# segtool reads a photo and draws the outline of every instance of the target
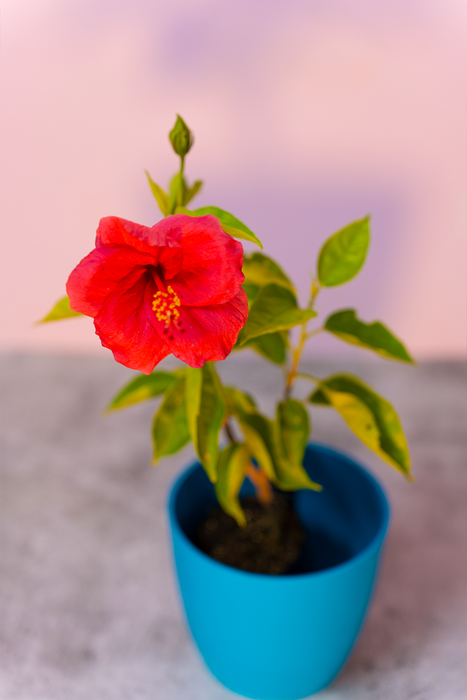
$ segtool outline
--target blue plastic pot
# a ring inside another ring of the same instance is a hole
[[[347,659],[361,628],[373,589],[382,547],[388,529],[389,509],[385,495],[377,481],[357,463],[343,454],[327,447],[314,444],[307,447],[304,465],[312,479],[323,485],[322,493],[303,490],[294,493],[295,509],[307,532],[307,543],[299,560],[289,574],[276,576],[246,572],[220,563],[200,551],[190,540],[201,520],[216,503],[213,487],[199,464],[192,465],[174,482],[169,495],[168,510],[176,570],[187,620],[194,639],[207,665],[216,678],[228,688],[241,695],[260,700],[294,700],[308,696],[326,687],[335,677]],[[253,488],[246,480],[240,496],[252,494]]]

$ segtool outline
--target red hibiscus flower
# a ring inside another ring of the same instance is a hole
[[[192,367],[202,367],[207,360],[222,360],[229,354],[247,318],[248,310],[246,293],[240,288],[245,278],[242,272],[243,246],[223,231],[218,220],[213,216],[194,217],[177,215],[168,217],[150,228],[115,217],[101,219],[97,232],[96,247],[72,272],[67,283],[67,291],[72,309],[92,317],[103,346],[111,350],[116,360],[126,366],[149,374],[162,359],[171,353]]]

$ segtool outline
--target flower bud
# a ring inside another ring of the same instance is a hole
[[[177,119],[173,128],[169,134],[169,138],[176,154],[183,157],[189,152],[193,142],[193,136],[189,129],[181,117],[177,114]]]

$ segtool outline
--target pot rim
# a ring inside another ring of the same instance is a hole
[[[319,571],[274,575],[247,571],[222,563],[206,554],[195,545],[185,533],[179,523],[175,506],[179,491],[187,477],[198,468],[203,468],[201,464],[197,461],[191,464],[188,468],[184,467],[174,478],[170,484],[166,501],[166,506],[171,526],[194,553],[214,566],[230,572],[233,576],[248,577],[274,582],[289,580],[301,580],[305,577],[321,578],[331,576],[356,566],[363,560],[371,556],[375,550],[380,548],[387,534],[391,516],[389,504],[385,491],[377,479],[364,467],[351,456],[345,452],[320,442],[309,442],[306,449],[314,449],[320,452],[337,455],[359,472],[371,483],[380,506],[382,515],[380,526],[370,541],[360,552],[341,563]]]

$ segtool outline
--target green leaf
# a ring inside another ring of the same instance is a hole
[[[197,452],[201,462],[210,480],[215,483],[217,476],[217,464],[219,451],[218,444],[220,431],[222,427],[225,415],[225,405],[221,386],[212,362],[206,362],[202,370],[202,383],[201,396],[198,419],[198,431]]]
[[[243,283],[242,287],[247,294],[248,306],[249,311],[259,291],[260,287]],[[243,336],[243,327],[239,332],[236,342],[233,347],[233,350],[241,349],[242,342]]]
[[[309,397],[309,401],[314,404],[318,405],[329,406],[331,405],[329,401],[320,389],[316,389]]]
[[[274,449],[272,437],[272,424],[270,420],[255,411],[254,413],[244,413],[237,416],[242,431],[249,451],[261,467],[271,482],[277,485],[276,471],[274,458],[272,453]]]
[[[225,210],[212,206],[207,206],[194,210],[192,213],[193,216],[199,216],[212,215],[218,218],[224,231],[234,237],[253,242],[257,244],[262,249],[263,247],[261,243],[254,233],[244,224],[234,216]]]
[[[302,464],[287,461],[283,459],[277,459],[276,466],[276,486],[282,490],[289,491],[293,491],[305,488],[317,491],[321,491],[323,486],[311,480]]]
[[[284,363],[286,359],[286,353],[288,345],[288,337],[286,332],[282,331],[261,336],[252,339],[244,344],[241,349],[248,347],[267,359],[279,365]]]
[[[198,450],[198,419],[200,410],[202,385],[203,379],[203,373],[201,369],[188,367],[186,371],[186,401],[187,419],[189,431],[192,440],[196,451]]]
[[[145,172],[153,195],[155,198],[160,210],[165,217],[169,216],[171,212],[171,203],[169,195],[157,184],[153,181],[147,169]]]
[[[175,207],[174,214],[176,215],[180,215],[180,214],[189,216],[193,217],[194,216],[193,211],[192,211],[188,209],[184,206],[179,205]]]
[[[270,258],[260,253],[253,253],[251,256],[245,257],[242,270],[245,276],[245,280],[246,284],[255,285],[261,287],[271,283],[274,283],[284,287],[295,293],[295,288],[290,280],[277,263]]]
[[[73,311],[70,307],[70,305],[68,296],[63,296],[54,306],[49,313],[37,322],[39,324],[84,315],[79,312]]]
[[[338,411],[349,427],[366,445],[380,457],[405,475],[410,476],[410,458],[405,436],[397,414],[391,404],[358,378],[345,374],[330,376],[319,383],[319,392],[314,392],[308,399],[313,403],[323,403],[322,396],[326,398],[328,403]]]
[[[263,246],[257,237],[241,222],[232,215],[225,211],[217,207],[210,206],[201,208],[194,210],[188,210],[185,206],[177,205],[174,214],[182,214],[194,217],[199,217],[209,215],[216,216],[219,220],[224,231],[233,237],[254,242],[262,248]]]
[[[250,455],[248,450],[244,444],[232,444],[222,450],[219,457],[218,466],[218,477],[215,487],[216,496],[223,510],[233,517],[240,527],[244,527],[246,523],[245,515],[241,507],[238,496],[241,487],[245,477],[246,470],[250,461]]]
[[[365,323],[356,317],[356,313],[354,309],[346,309],[330,315],[323,326],[329,332],[349,343],[373,350],[384,357],[412,363],[413,361],[401,341],[394,336],[383,324],[377,321],[370,324]]]
[[[244,282],[242,286],[247,295],[249,308],[250,308],[256,297],[259,291],[260,287],[256,285]]]
[[[142,375],[138,376],[129,382],[112,400],[106,408],[106,412],[111,412],[158,396],[164,393],[168,387],[172,385],[177,379],[177,375],[166,372],[154,372],[149,375]]]
[[[275,424],[270,420],[257,412],[246,412],[238,411],[236,416],[244,435],[247,448],[266,474],[269,480],[281,490],[294,490],[302,488],[308,488],[321,491],[321,487],[310,479],[302,464],[289,461],[281,453]]]
[[[247,340],[243,346],[243,327],[240,331],[235,344],[232,350],[242,350],[249,347],[263,357],[279,365],[283,364],[286,360],[289,344],[288,331],[282,331],[270,333]],[[250,309],[261,287],[252,284],[244,283],[243,288],[247,294],[249,309]]]
[[[194,183],[191,187],[186,189],[183,199],[183,205],[187,205],[196,195],[199,192],[203,185],[203,181],[199,180],[194,182]]]
[[[243,345],[252,338],[279,331],[287,330],[297,325],[304,323],[317,314],[312,309],[298,309],[294,294],[287,289],[276,284],[268,284],[260,289],[253,303],[243,330],[241,344]]]
[[[303,461],[306,446],[309,440],[310,428],[310,423],[308,413],[302,402],[295,399],[288,398],[287,400],[278,404],[276,420],[279,432],[278,436],[281,450],[288,462],[301,465]]]
[[[223,391],[226,402],[227,411],[229,415],[233,415],[237,416],[242,415],[245,413],[256,413],[256,405],[253,398],[248,394],[233,387],[224,386]]]
[[[188,428],[185,398],[185,377],[181,377],[167,389],[164,399],[154,417],[152,431],[154,450],[153,462],[156,463],[161,457],[175,453],[184,447],[190,441],[190,436]]]
[[[321,486],[310,479],[302,463],[309,432],[309,420],[303,405],[301,410],[287,402],[278,407],[276,421],[271,422],[271,432],[273,443],[272,452],[275,456],[276,485],[283,490],[294,490],[306,488],[318,491],[322,490]],[[296,422],[299,417],[300,423]]]
[[[364,264],[370,240],[369,216],[351,224],[337,232],[326,241],[321,249],[318,260],[318,277],[320,284],[326,287],[333,287],[347,282],[357,275]]]

